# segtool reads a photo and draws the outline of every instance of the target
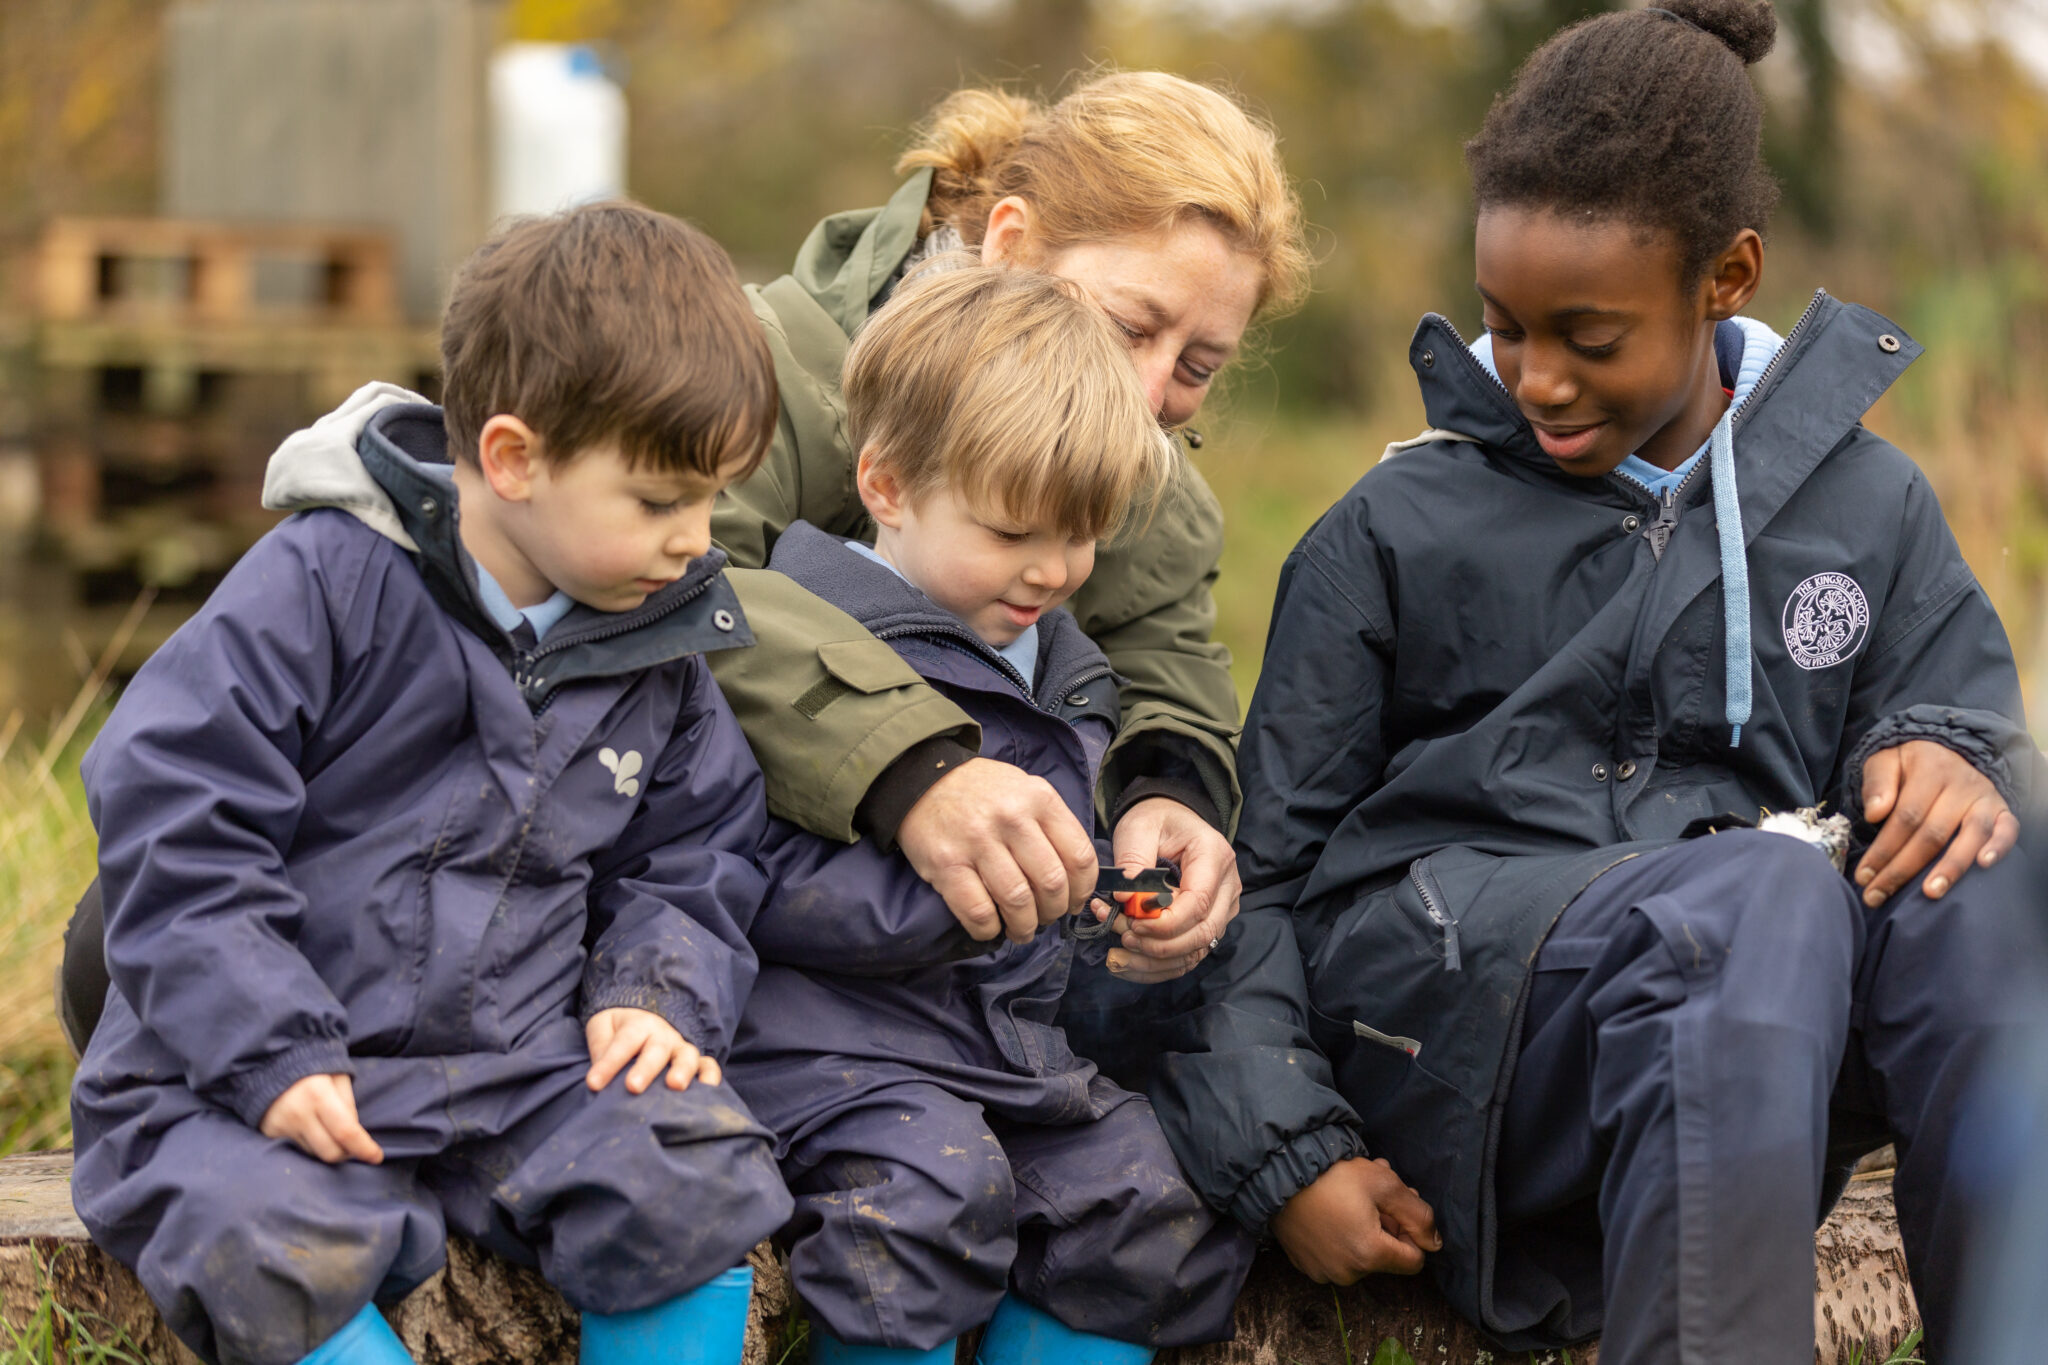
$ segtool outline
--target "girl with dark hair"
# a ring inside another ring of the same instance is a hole
[[[1937,1349],[1951,1325],[1970,1218],[1951,1168],[1965,1092],[1994,1039],[2028,1012],[2039,977],[2015,812],[2044,788],[2007,639],[1914,463],[1859,421],[1920,348],[1884,317],[1819,293],[1786,337],[1741,314],[1758,289],[1774,187],[1759,158],[1760,105],[1743,68],[1770,48],[1775,18],[1761,0],[1669,0],[1661,8],[1604,14],[1560,32],[1531,57],[1467,148],[1477,203],[1476,266],[1487,334],[1468,347],[1443,317],[1425,317],[1410,347],[1432,430],[1395,448],[1305,536],[1284,568],[1264,666],[1241,747],[1243,915],[1211,965],[1155,1091],[1169,1134],[1212,1199],[1255,1185],[1273,1150],[1293,1157],[1341,1094],[1365,1144],[1433,1204],[1445,1246],[1433,1269],[1454,1304],[1513,1350],[1554,1347],[1602,1332],[1605,1363],[1811,1359],[1815,1227],[1860,1153],[1896,1142],[1898,1207],[1918,1301]],[[1270,1220],[1297,1265],[1320,1278],[1355,1278],[1372,1237],[1427,1243],[1365,1198],[1336,1150]]]

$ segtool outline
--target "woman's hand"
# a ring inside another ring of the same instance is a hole
[[[668,1088],[683,1091],[696,1079],[714,1087],[722,1082],[722,1071],[717,1061],[683,1038],[676,1029],[658,1014],[637,1008],[619,1007],[596,1012],[586,1024],[586,1038],[592,1062],[585,1081],[591,1091],[600,1091],[629,1064],[624,1085],[630,1094],[641,1094],[666,1069]]]
[[[1404,1184],[1385,1159],[1350,1158],[1337,1163],[1292,1197],[1270,1219],[1270,1229],[1296,1268],[1318,1283],[1347,1285],[1370,1273],[1417,1274],[1424,1266],[1424,1253],[1442,1250],[1442,1239],[1435,1227],[1433,1211],[1416,1190]]]
[[[938,780],[913,806],[898,828],[897,843],[917,873],[937,890],[969,935],[987,941],[1001,933],[1018,943],[1030,942],[1039,928],[1083,907],[1095,886],[1098,865],[1094,843],[1050,783],[1007,763],[975,757]]]
[[[1989,779],[1959,754],[1933,741],[1913,740],[1869,756],[1861,773],[1867,822],[1883,827],[1857,866],[1855,877],[1866,905],[1875,909],[1941,854],[1940,861],[1921,886],[1928,899],[1940,899],[1972,865],[1989,867],[2017,844],[2020,824]]]
[[[373,1165],[382,1163],[384,1153],[360,1122],[353,1098],[351,1076],[339,1072],[308,1075],[291,1084],[266,1110],[258,1127],[264,1137],[286,1140],[323,1162],[335,1165],[352,1158]]]
[[[1157,919],[1133,920],[1119,914],[1112,925],[1123,946],[1109,950],[1108,968],[1124,979],[1149,984],[1178,978],[1205,959],[1238,913],[1241,884],[1229,840],[1187,806],[1167,798],[1155,797],[1135,804],[1115,827],[1113,842],[1115,863],[1128,874],[1150,869],[1165,860],[1179,864],[1180,882],[1171,905]]]

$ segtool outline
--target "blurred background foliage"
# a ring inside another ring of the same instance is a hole
[[[890,167],[919,116],[953,87],[991,81],[1053,92],[1096,64],[1164,68],[1234,89],[1275,124],[1304,198],[1320,265],[1308,305],[1271,326],[1197,423],[1210,435],[1200,458],[1231,517],[1218,624],[1250,693],[1278,563],[1310,521],[1376,459],[1382,447],[1423,425],[1405,347],[1420,314],[1441,310],[1469,337],[1477,326],[1462,145],[1525,53],[1556,27],[1601,6],[1571,0],[510,0],[496,12],[504,39],[595,42],[631,107],[628,184],[636,198],[699,222],[729,246],[749,279],[779,274],[818,217],[882,200],[896,183]],[[2048,90],[2044,85],[2045,0],[1780,0],[1780,49],[1754,73],[1767,100],[1767,152],[1785,187],[1756,314],[1784,330],[1817,286],[1888,313],[1929,348],[1869,419],[1929,470],[1963,549],[2004,615],[2031,680],[2044,676],[2048,522]],[[160,171],[162,0],[5,0],[0,5],[0,238],[27,240],[52,213],[155,213]],[[57,765],[0,757],[0,806],[23,810],[0,833],[0,1000],[31,1002],[0,1033],[0,1145],[61,1143],[68,1062],[45,1003],[62,920],[91,866],[90,835],[76,797],[75,746]]]

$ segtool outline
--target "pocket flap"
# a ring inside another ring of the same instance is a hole
[[[923,679],[885,642],[871,638],[828,642],[817,647],[819,660],[833,677],[856,691],[871,694],[920,683]]]

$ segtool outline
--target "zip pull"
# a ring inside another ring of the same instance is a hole
[[[1678,522],[1679,512],[1677,501],[1678,489],[1674,487],[1665,490],[1659,497],[1659,513],[1656,520],[1642,533],[1652,546],[1655,558],[1660,561]]]
[[[1426,914],[1441,930],[1444,953],[1444,971],[1459,972],[1462,965],[1457,922],[1440,905],[1424,875],[1422,864],[1424,860],[1419,859],[1410,868],[1410,880],[1418,892]]]

